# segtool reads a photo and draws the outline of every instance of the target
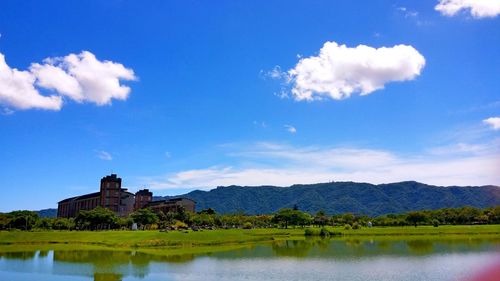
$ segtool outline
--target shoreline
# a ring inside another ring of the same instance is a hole
[[[433,227],[429,226],[409,227],[376,227],[353,230],[345,230],[340,227],[326,227],[332,230],[342,232],[342,236],[332,236],[328,238],[322,238],[318,236],[304,236],[305,228],[279,229],[275,228],[263,229],[237,229],[193,231],[181,231],[161,232],[157,230],[137,231],[37,231],[30,232],[18,231],[0,231],[0,252],[17,252],[25,250],[99,250],[122,251],[136,251],[153,254],[171,255],[200,254],[232,250],[249,247],[259,244],[277,242],[287,240],[325,239],[342,240],[398,240],[483,239],[491,239],[500,241],[500,225],[461,225],[459,226],[447,226]]]

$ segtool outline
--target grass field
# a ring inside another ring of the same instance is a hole
[[[133,249],[151,253],[158,252],[171,254],[202,253],[230,250],[249,246],[254,244],[279,240],[301,240],[305,239],[303,228],[279,229],[253,229],[245,230],[241,229],[193,231],[182,232],[178,231],[165,232],[153,231],[101,231],[97,232],[81,231],[48,231],[32,232],[14,231],[10,232],[4,231],[0,232],[0,251],[18,250],[35,246],[41,249],[101,249],[120,250]],[[329,228],[342,233],[343,236],[334,239],[349,239],[353,238],[366,239],[400,239],[404,236],[411,239],[416,237],[428,239],[447,237],[452,238],[475,237],[500,238],[500,225],[479,225],[477,226],[444,226],[434,227],[430,226],[408,227],[383,227],[363,228],[355,230],[345,230],[341,228]]]

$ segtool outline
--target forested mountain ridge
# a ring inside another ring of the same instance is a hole
[[[268,214],[273,213],[282,208],[291,208],[295,205],[301,210],[313,213],[322,210],[329,214],[335,214],[348,212],[372,216],[393,213],[402,213],[415,210],[449,208],[468,206],[482,208],[500,205],[500,186],[451,186],[445,187],[429,185],[412,181],[376,185],[366,183],[344,182],[336,182],[300,185],[293,185],[289,187],[263,186],[233,186],[221,187],[208,191],[196,190],[180,196],[155,197],[155,199],[178,197],[185,197],[197,201],[196,210],[211,208],[220,213],[231,213],[242,212],[246,214]]]

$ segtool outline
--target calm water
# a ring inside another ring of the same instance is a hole
[[[35,249],[28,252],[2,252],[0,247],[0,280],[99,280],[103,281],[120,280],[275,280],[447,280],[460,280],[500,258],[500,238],[496,239],[408,240],[391,241],[329,240],[314,239],[302,241],[287,241],[258,245],[238,250],[202,255],[171,256],[151,255],[137,252],[97,251],[39,251]]]

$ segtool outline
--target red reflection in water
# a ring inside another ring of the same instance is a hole
[[[481,270],[470,278],[464,281],[500,281],[500,252],[494,259],[494,261],[485,268]]]

